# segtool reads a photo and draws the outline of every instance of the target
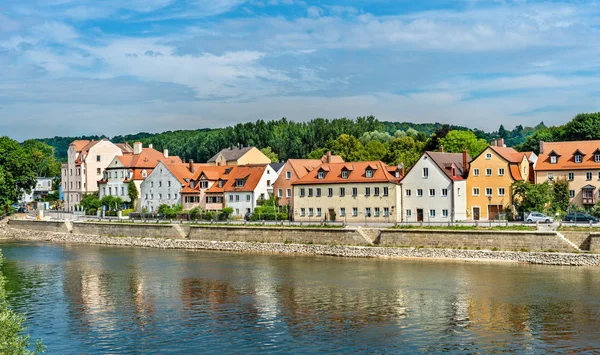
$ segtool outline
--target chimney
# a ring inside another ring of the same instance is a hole
[[[497,145],[496,140],[497,139],[492,139],[490,142],[490,146],[495,146]]]
[[[400,171],[400,177],[403,177],[405,173],[404,166],[403,162],[402,164],[401,162],[398,166],[398,168]]]
[[[498,144],[496,144],[500,147],[505,147],[504,140],[504,138],[499,138],[498,140]]]
[[[468,153],[466,149],[464,151],[463,149],[462,163],[463,169],[462,167],[463,173],[464,176],[468,170],[469,166],[468,157]]]
[[[440,147],[442,153],[444,153],[444,148],[442,144]]]
[[[540,141],[539,146],[539,153],[542,154],[544,153],[544,141]]]
[[[195,173],[194,162],[191,158],[189,161],[189,168],[190,172]]]
[[[152,149],[153,149],[153,144],[149,144],[149,148]]]
[[[326,163],[331,163],[332,158],[331,158],[332,156],[331,151],[327,151],[326,154]]]
[[[170,157],[169,156],[168,152],[169,153],[168,149],[164,149],[163,152],[164,157],[166,158]]]
[[[140,154],[142,151],[142,143],[140,142],[135,142],[134,145],[133,153],[136,154]]]

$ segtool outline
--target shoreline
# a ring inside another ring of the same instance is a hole
[[[311,244],[273,243],[229,241],[218,241],[178,239],[127,237],[116,237],[72,234],[31,230],[13,229],[5,225],[0,227],[0,239],[8,241],[32,241],[58,243],[69,243],[141,247],[164,249],[174,249],[261,253],[331,256],[353,258],[376,258],[411,259],[486,263],[493,262],[510,262],[543,265],[578,266],[600,266],[600,254],[499,251],[432,248],[364,246],[354,246]]]

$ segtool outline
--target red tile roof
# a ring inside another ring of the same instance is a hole
[[[591,140],[589,141],[550,142],[543,142],[543,151],[539,154],[535,169],[537,171],[566,170],[581,170],[600,169],[600,162],[595,162],[594,154],[600,154],[600,140]],[[575,154],[578,150],[583,155],[581,164],[575,162]],[[557,156],[557,164],[550,163],[550,156],[554,154]]]
[[[243,166],[237,166],[230,173],[227,181],[224,185],[224,192],[249,192],[254,191],[257,185],[266,169],[267,165],[247,165]],[[241,187],[236,187],[236,181],[240,179],[244,179],[244,185]]]
[[[389,166],[380,161],[369,161],[367,162],[358,162],[336,163],[322,164],[308,173],[303,177],[291,184],[294,185],[319,184],[340,183],[391,182],[398,183],[401,178],[397,178],[388,171]],[[369,167],[373,170],[373,175],[370,179],[366,177],[366,171]],[[342,170],[349,170],[349,175],[347,179],[342,178]],[[318,178],[319,171],[326,172],[323,179]]]

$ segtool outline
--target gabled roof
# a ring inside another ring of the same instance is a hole
[[[388,170],[388,166],[384,163],[380,161],[370,161],[366,162],[336,163],[323,164],[308,173],[303,177],[292,184],[294,185],[317,184],[340,183],[356,183],[391,182],[398,183],[400,179],[393,176]],[[369,167],[373,169],[373,175],[370,179],[366,177],[366,171]],[[350,171],[348,178],[344,179],[341,175],[344,168]],[[323,170],[327,171],[323,179],[318,179],[318,174],[319,170]]]
[[[536,171],[569,170],[579,170],[600,169],[600,162],[595,162],[595,153],[600,147],[600,140],[592,140],[588,141],[577,141],[555,142],[543,142],[543,152],[540,152],[535,168]],[[582,162],[577,164],[574,160],[574,154],[577,152],[584,152],[587,154],[582,156]],[[550,157],[553,153],[558,157],[557,164],[550,164]]]
[[[491,146],[489,147],[493,150],[499,155],[506,160],[511,163],[520,163],[523,159],[524,153],[516,151],[514,148],[508,147],[503,147]]]
[[[203,173],[207,176],[208,180],[217,180],[221,176],[226,174],[227,170],[231,170],[232,166],[218,166],[204,165],[200,169],[196,170],[192,179],[195,180],[199,180],[201,175]]]
[[[287,162],[295,173],[298,178],[301,178],[311,171],[317,167],[322,164],[321,160],[315,159],[289,159]]]
[[[246,165],[244,166],[236,166],[231,172],[227,181],[224,186],[224,192],[250,192],[254,191],[265,171],[268,165]],[[245,180],[243,187],[236,187],[236,180],[240,179]]]
[[[463,167],[463,153],[430,152],[429,150],[423,154],[427,154],[430,158],[438,167],[441,170],[445,173],[447,177],[453,180],[463,180],[466,173],[466,167]],[[467,154],[467,162],[471,162],[471,157]],[[454,176],[452,169],[456,170]]]
[[[223,155],[225,161],[234,161],[239,159],[249,151],[255,147],[245,147],[239,148],[235,147],[232,149],[233,148],[228,148],[222,149],[219,153],[215,154],[212,158],[207,161],[210,162],[216,162],[216,160],[219,155]]]
[[[163,163],[163,164],[180,182],[183,185],[187,184],[194,174],[189,170],[189,164],[185,163],[171,163],[167,164]],[[194,168],[200,168],[201,164],[194,164]]]
[[[88,140],[76,140],[72,142],[71,141],[70,145],[73,145],[76,151],[82,151],[83,148],[91,142]]]
[[[275,170],[275,172],[279,172],[281,169],[285,164],[286,163],[271,163],[270,165],[273,170]]]
[[[122,143],[115,143],[116,146],[120,148],[123,153],[133,153],[133,148],[126,142]]]

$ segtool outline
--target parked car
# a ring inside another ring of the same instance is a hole
[[[585,213],[570,213],[565,216],[564,221],[571,222],[587,222],[591,221],[594,223],[596,223],[600,221],[599,219],[595,217]]]
[[[530,212],[526,219],[526,222],[532,223],[536,222],[549,223],[553,223],[554,219],[542,213],[538,212]]]

